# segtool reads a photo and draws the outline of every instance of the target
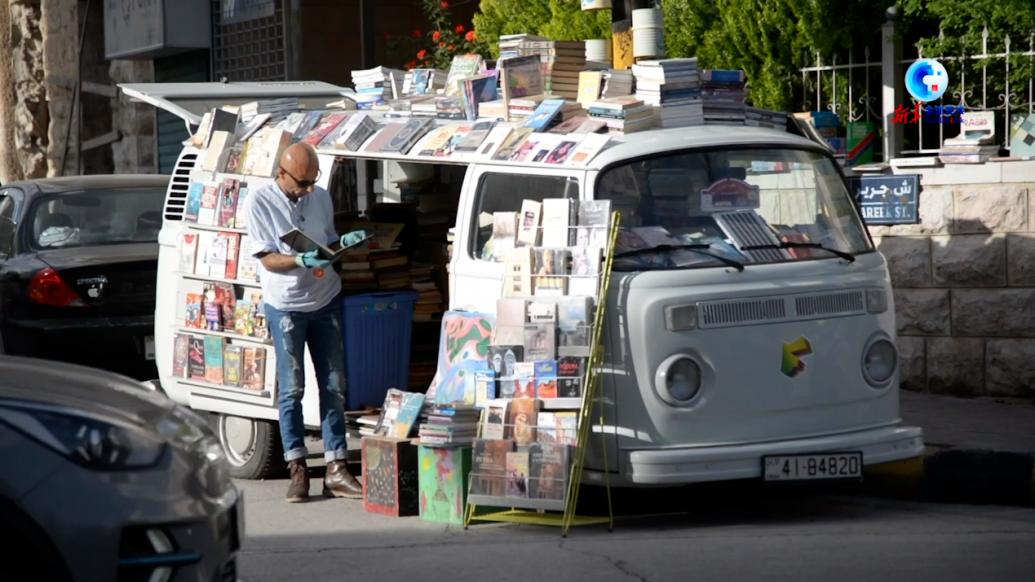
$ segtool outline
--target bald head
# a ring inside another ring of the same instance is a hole
[[[277,180],[282,190],[291,198],[301,197],[311,192],[319,174],[319,160],[315,148],[311,145],[303,143],[297,143],[288,147],[281,155],[279,162],[280,169]]]

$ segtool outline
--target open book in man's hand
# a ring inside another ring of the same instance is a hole
[[[335,251],[311,238],[299,229],[295,228],[280,237],[282,241],[288,244],[295,252],[302,254],[316,249],[320,258],[331,261],[337,260],[348,250],[372,238],[374,234],[363,231],[353,231],[343,237],[346,243]]]

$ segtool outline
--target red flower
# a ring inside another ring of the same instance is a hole
[[[419,59],[425,59],[427,56],[427,51],[424,49],[422,49],[416,53],[416,57]]]
[[[442,32],[437,30],[432,33],[432,38],[433,42],[439,42],[441,38]]]
[[[411,60],[410,62],[406,63],[405,67],[407,68],[405,69],[413,69],[417,67],[417,61],[415,60]]]
[[[418,39],[422,37],[423,36],[423,32],[419,29],[415,29],[412,33],[412,37],[416,39]]]
[[[445,48],[446,44],[445,42],[439,42],[438,44],[439,48]]]
[[[449,4],[446,0],[442,0],[440,3],[440,7],[442,10],[446,10],[449,8]]]
[[[465,39],[469,42],[475,42],[477,38],[476,34],[474,30],[470,30],[465,36]]]
[[[459,34],[463,34],[465,30],[465,28],[462,24],[458,24],[455,28],[456,33]]]
[[[453,51],[455,50],[456,46],[451,44],[448,46],[448,50],[452,52]]]

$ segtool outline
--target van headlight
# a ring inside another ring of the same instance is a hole
[[[878,388],[886,385],[891,379],[897,367],[897,350],[893,343],[885,338],[880,338],[869,343],[863,352],[862,370],[864,377],[870,385]]]
[[[700,392],[702,377],[700,365],[693,359],[685,355],[673,355],[668,358],[658,367],[655,380],[656,389],[663,400],[670,404],[679,406],[688,404]]]

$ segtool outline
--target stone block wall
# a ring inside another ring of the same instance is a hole
[[[987,163],[962,172],[958,164],[936,169],[902,169],[901,173],[921,173],[920,224],[871,227],[870,231],[879,250],[887,259],[893,285],[901,356],[901,375],[903,388],[961,395],[1035,396],[1035,161]]]

